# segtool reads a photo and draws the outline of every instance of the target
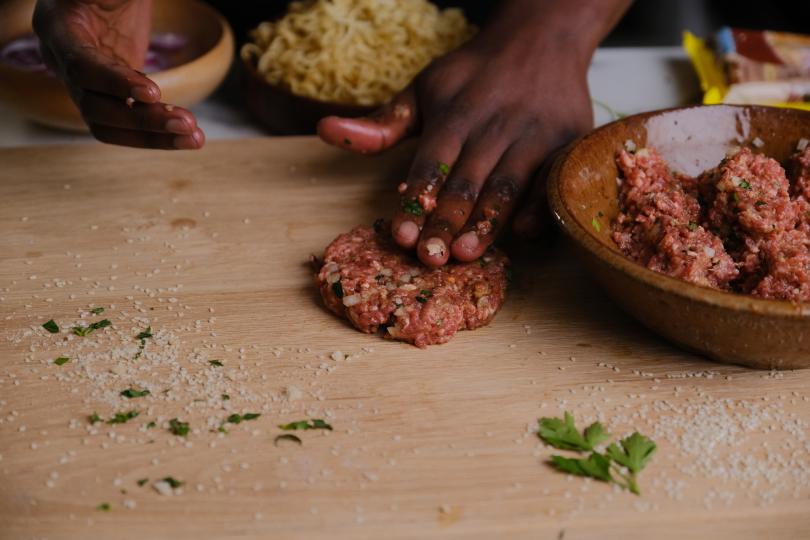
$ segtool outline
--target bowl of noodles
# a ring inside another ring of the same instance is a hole
[[[250,40],[240,51],[243,68],[245,104],[249,111],[272,132],[278,134],[312,134],[320,118],[331,115],[352,117],[366,114],[387,102],[406,86],[431,60],[456,48],[472,36],[475,31],[460,9],[450,8],[441,10],[427,0],[300,0],[291,2],[285,15],[275,20],[262,23],[250,33]]]

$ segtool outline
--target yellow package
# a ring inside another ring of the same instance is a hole
[[[798,69],[791,71],[789,65],[783,67],[778,58],[772,60],[767,53],[756,50],[752,58],[744,58],[744,62],[758,67],[756,71],[758,76],[738,82],[730,82],[728,75],[731,69],[718,54],[717,50],[702,39],[685,30],[683,34],[683,47],[696,71],[704,94],[703,104],[754,104],[810,110],[810,73],[801,73]],[[810,52],[810,48],[805,48],[804,41],[810,39],[803,36],[788,36],[800,46],[792,45],[790,53],[794,58],[800,53],[802,62]],[[734,46],[731,29],[723,29],[718,34],[718,39],[727,41],[719,45],[728,49]],[[760,31],[757,36],[768,35]]]

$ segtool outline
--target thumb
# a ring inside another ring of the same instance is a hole
[[[331,116],[321,119],[317,127],[318,136],[327,143],[363,154],[381,152],[392,147],[416,130],[418,123],[418,118],[415,92],[412,84],[396,96],[388,103],[367,117],[357,118],[346,118]]]

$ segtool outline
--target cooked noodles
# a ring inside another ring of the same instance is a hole
[[[474,27],[468,24],[461,10],[453,8],[441,10],[426,0],[303,0],[292,2],[285,17],[273,22],[264,22],[251,32],[252,42],[243,46],[241,53],[243,59],[252,63],[269,83],[282,86],[295,94],[330,102],[363,105],[378,105],[387,101],[406,86],[431,60],[459,46],[474,33]]]

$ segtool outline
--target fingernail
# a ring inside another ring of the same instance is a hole
[[[193,135],[184,135],[182,136],[178,136],[174,138],[174,144],[175,148],[180,149],[195,149],[199,147],[199,143],[198,142]]]
[[[400,241],[410,244],[414,243],[418,237],[419,233],[419,229],[416,223],[412,221],[403,221],[400,225],[397,231],[397,235]]]
[[[150,103],[158,100],[160,95],[156,95],[151,88],[144,86],[136,86],[131,89],[131,96],[136,100],[140,102],[146,103]]]
[[[446,252],[446,246],[443,240],[434,237],[427,240],[425,244],[425,248],[428,256],[435,257],[442,257]]]
[[[456,240],[456,244],[462,249],[467,252],[472,253],[478,249],[479,245],[479,239],[477,234],[473,230],[463,234]]]
[[[189,134],[193,131],[190,125],[184,118],[172,118],[167,121],[165,125],[165,130],[171,133],[182,134]]]

